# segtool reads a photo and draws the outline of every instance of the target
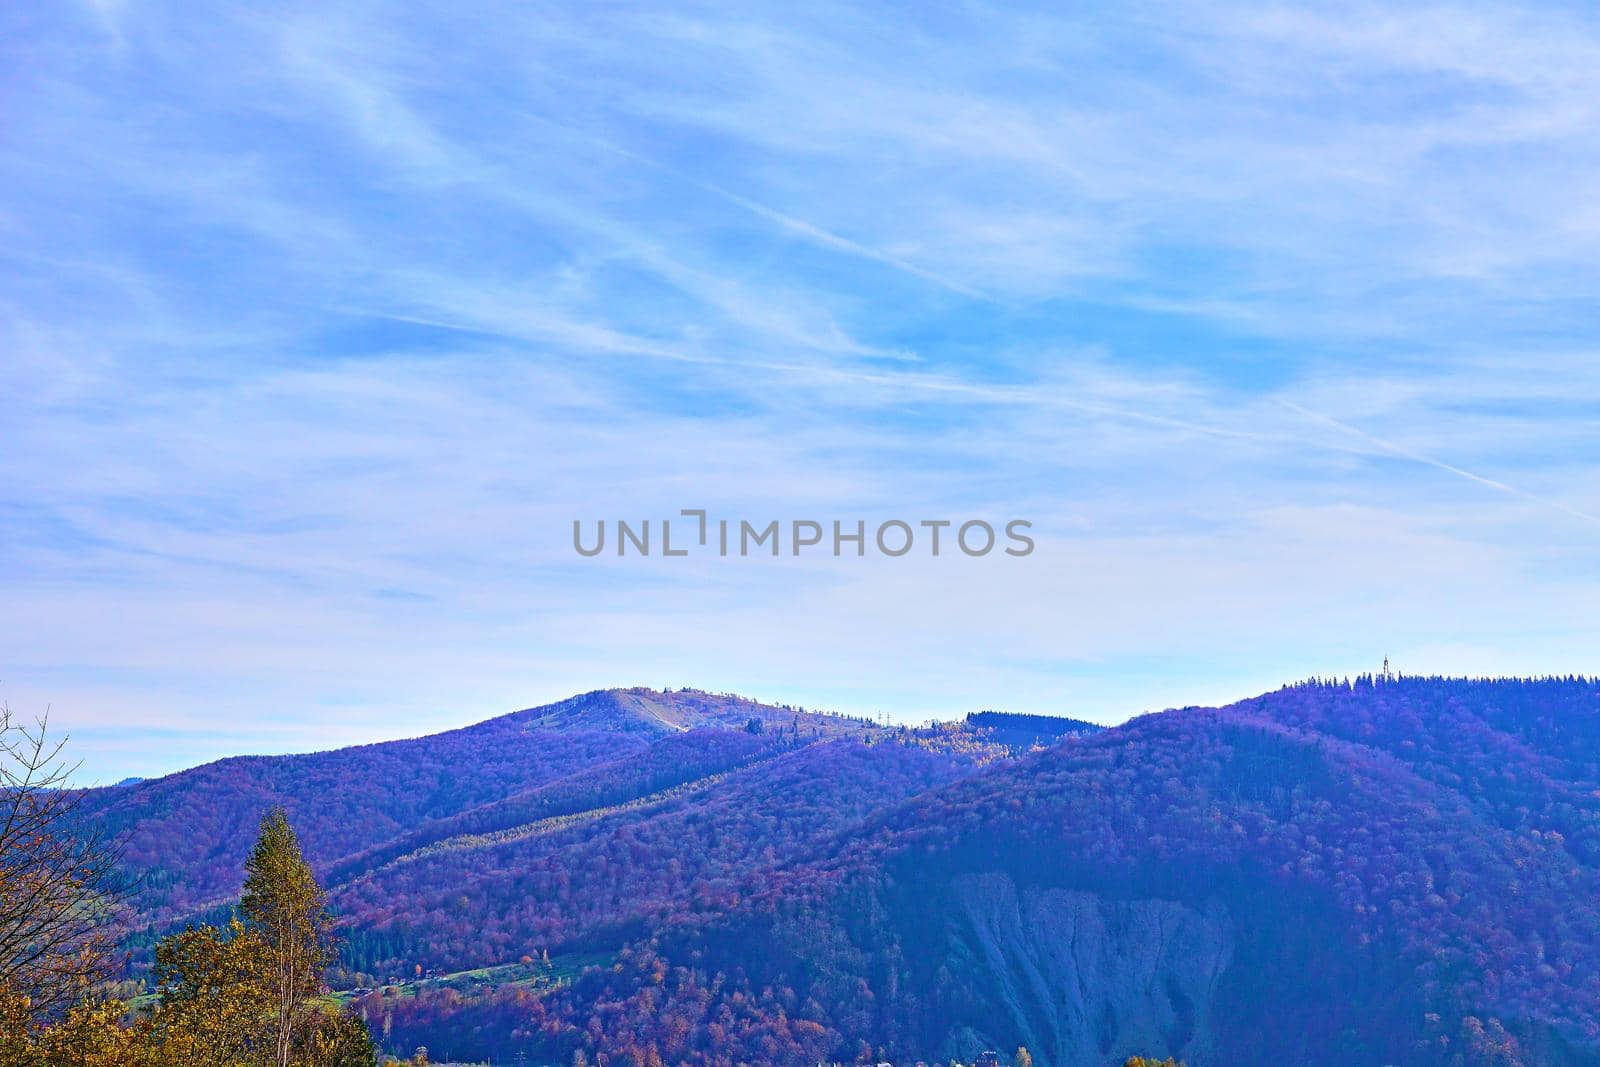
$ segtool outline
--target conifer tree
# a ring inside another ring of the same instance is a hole
[[[273,809],[263,819],[258,840],[246,865],[247,875],[240,911],[260,939],[264,960],[264,979],[273,999],[271,1060],[281,1067],[290,1066],[296,1039],[316,1017],[315,1000],[324,991],[323,972],[330,960],[331,920],[326,911],[326,896],[304,859],[295,834],[283,810]]]

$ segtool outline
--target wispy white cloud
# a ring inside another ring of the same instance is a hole
[[[1599,34],[1569,13],[1460,4],[1402,11],[1166,5],[1088,11],[984,5],[928,10],[913,24],[886,9],[496,7],[469,24],[443,8],[292,7],[220,13],[143,3],[54,10],[10,34],[0,155],[0,571],[21,631],[0,656],[0,692],[24,709],[49,700],[107,778],[245,748],[300,748],[417,731],[606,683],[698,684],[922,717],[992,704],[1102,716],[1239,693],[1300,673],[1366,668],[1389,653],[1406,669],[1595,670],[1594,516],[1600,513],[1600,340],[1594,333]],[[1041,549],[1027,561],[578,561],[567,544],[572,518],[653,517],[698,505],[753,518],[1032,517]],[[167,730],[159,751],[130,750],[127,729]]]

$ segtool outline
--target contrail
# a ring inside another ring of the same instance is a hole
[[[524,116],[556,129],[595,147],[641,164],[732,204],[815,244],[885,265],[970,299],[993,302],[993,298],[982,291],[891,254],[860,243],[706,181],[658,160],[542,115],[524,112]]]
[[[1559,501],[1537,495],[1500,481],[1467,470],[1368,433],[1341,421],[1282,398],[1275,398],[1280,405],[1306,418],[1319,422],[1362,440],[1391,454],[1447,472],[1492,489],[1555,509],[1593,524],[1600,525],[1600,517],[1571,507]]]
[[[683,181],[736,205],[814,243],[889,266],[971,299],[990,301],[989,297],[980,291],[882,251],[866,246],[717,186],[686,175],[660,164],[654,164]]]
[[[307,302],[303,306],[330,313],[413,324],[519,342],[546,341],[617,356],[653,358],[672,362],[742,370],[758,370],[811,379],[829,379],[927,395],[969,397],[984,403],[1069,411],[1195,433],[1222,439],[1270,441],[1269,435],[1162,415],[1068,396],[1057,390],[1043,394],[1029,386],[977,383],[958,378],[922,374],[882,373],[769,359],[732,358],[684,349],[581,322],[548,318],[523,320],[507,324],[451,318],[446,315],[397,313],[349,305]]]

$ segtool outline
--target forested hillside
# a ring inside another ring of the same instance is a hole
[[[231,758],[156,780],[85,792],[78,815],[125,840],[122,861],[135,885],[132,973],[143,973],[154,940],[187,922],[223,919],[238,893],[245,847],[260,811],[281,807],[299,828],[306,857],[328,885],[350,936],[342,970],[351,983],[370,983],[388,975],[511,962],[530,952],[600,940],[612,949],[662,917],[727,902],[841,834],[866,813],[1050,737],[1064,727],[1097,729],[1065,719],[1012,724],[1000,739],[995,725],[946,724],[915,730],[883,727],[867,720],[699,691],[602,690],[438,735],[301,756]]]
[[[733,697],[689,691],[614,690],[591,693],[429,737],[296,756],[231,758],[155,780],[87,792],[82,811],[112,832],[126,834],[125,862],[139,877],[140,915],[162,924],[231,900],[240,886],[240,866],[260,811],[281,806],[301,830],[306,856],[321,871],[357,872],[367,862],[377,863],[441,836],[496,828],[562,809],[561,794],[610,786],[618,799],[666,782],[673,772],[652,769],[682,759],[687,767],[752,755],[757,748],[731,735],[801,730],[806,740],[871,732],[865,720],[813,714]],[[723,739],[700,737],[704,747],[729,746],[725,755],[691,754],[695,739],[651,754],[655,743],[678,738],[696,728],[716,730]],[[598,795],[567,801],[567,808],[605,800]]]
[[[819,1060],[970,1061],[981,1049],[1027,1047],[1037,1065],[1112,1063],[1134,1055],[1179,1056],[1195,1067],[1261,1063],[1578,1064],[1600,1061],[1600,693],[1590,680],[1487,681],[1374,677],[1297,685],[1225,708],[1166,711],[1105,731],[1069,721],[985,714],[916,730],[696,694],[597,693],[433,739],[288,760],[256,778],[232,761],[188,773],[209,804],[252,803],[261,790],[306,801],[307,851],[326,873],[348,946],[336,977],[390,1048],[501,1062],[815,1063]],[[161,828],[199,817],[181,776],[117,790],[98,801],[155,843]],[[188,846],[158,855],[150,915],[159,920],[206,899],[161,888],[184,881]],[[324,782],[320,815],[305,773],[361,762],[394,772],[368,795]],[[325,825],[356,809],[371,813],[366,829]],[[452,784],[467,766],[487,768],[495,781]],[[396,782],[424,783],[434,799],[423,805]]]

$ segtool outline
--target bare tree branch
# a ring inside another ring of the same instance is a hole
[[[0,994],[23,998],[36,1021],[50,1018],[107,975],[113,938],[109,921],[122,900],[114,878],[119,849],[99,828],[87,825],[77,816],[81,793],[68,787],[77,766],[64,761],[65,740],[50,739],[47,714],[29,724],[18,721],[8,706],[0,705]]]

